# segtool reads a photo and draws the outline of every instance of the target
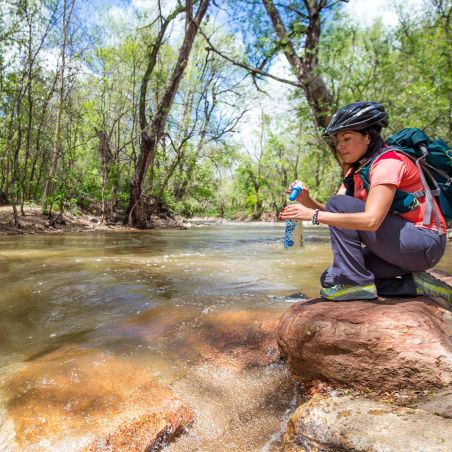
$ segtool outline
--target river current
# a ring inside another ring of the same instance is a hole
[[[138,363],[162,384],[170,388],[194,410],[195,422],[188,432],[166,448],[173,451],[200,450],[272,450],[278,447],[283,422],[296,403],[296,387],[281,364],[246,369],[241,372],[233,372],[196,359],[192,347],[183,346],[197,330],[223,312],[257,312],[279,316],[297,299],[318,296],[320,273],[332,261],[327,228],[305,228],[305,245],[297,251],[285,251],[282,244],[283,224],[216,224],[184,230],[169,229],[132,233],[91,233],[60,235],[5,236],[0,238],[0,374],[3,383],[27,363],[32,363],[68,347],[82,347]],[[0,416],[8,416],[8,408],[16,395],[10,385],[8,391],[0,390]],[[450,246],[438,268],[450,271],[452,267],[452,250]],[[68,440],[67,450],[77,450],[76,446]],[[0,443],[8,450],[6,437],[0,438]],[[0,428],[0,436],[8,434]]]

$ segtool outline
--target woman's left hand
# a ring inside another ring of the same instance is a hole
[[[291,219],[307,221],[311,220],[314,213],[314,210],[306,207],[301,204],[290,204],[283,209],[280,214],[279,217],[280,220],[286,220]]]

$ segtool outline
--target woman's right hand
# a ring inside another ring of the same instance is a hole
[[[297,196],[296,201],[304,205],[307,203],[309,203],[311,199],[309,193],[309,188],[300,181],[296,180],[290,184],[287,191],[287,195],[291,193],[293,187],[297,186],[301,186],[302,188],[301,193]]]

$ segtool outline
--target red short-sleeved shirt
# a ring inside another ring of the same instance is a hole
[[[389,151],[377,159],[374,163],[369,174],[370,178],[370,188],[379,185],[394,185],[400,190],[413,193],[419,190],[423,190],[423,186],[418,171],[414,162],[409,158],[403,154],[393,151]],[[425,197],[418,198],[420,206],[406,213],[399,213],[401,217],[413,223],[418,227],[437,230],[436,223],[432,214],[429,225],[423,225],[424,212],[426,204]],[[354,173],[354,197],[366,201],[368,195],[359,174]],[[440,212],[440,220],[443,230],[446,230],[446,221]]]

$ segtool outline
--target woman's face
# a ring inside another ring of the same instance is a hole
[[[359,132],[351,130],[346,130],[338,132],[334,137],[335,139],[335,145],[344,163],[350,164],[359,161],[365,154],[370,142],[370,137]]]

